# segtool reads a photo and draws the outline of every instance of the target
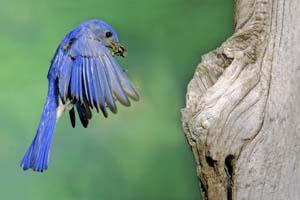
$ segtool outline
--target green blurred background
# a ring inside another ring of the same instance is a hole
[[[18,199],[27,200],[89,200],[93,199],[114,200],[199,200],[200,196],[193,158],[181,128],[180,115],[180,108],[184,107],[186,86],[193,75],[195,67],[200,60],[200,55],[220,45],[233,31],[233,0],[153,0],[149,1],[131,0],[87,0],[83,1],[65,0],[15,0],[5,1],[1,0],[0,5],[0,64],[1,68],[0,125],[0,199],[14,200]],[[80,22],[92,18],[98,18],[108,22],[117,30],[121,41],[129,50],[128,57],[118,60],[126,70],[141,94],[141,101],[133,104],[131,108],[119,108],[119,115],[110,115],[108,119],[96,114],[87,129],[82,128],[78,121],[76,129],[71,128],[68,115],[64,115],[57,127],[52,148],[50,169],[42,174],[29,171],[23,172],[19,167],[19,162],[34,136],[39,120],[47,90],[46,76],[52,56],[59,42],[66,33]]]

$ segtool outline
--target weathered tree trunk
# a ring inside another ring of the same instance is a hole
[[[197,172],[202,188],[204,198],[211,200],[227,199],[232,200],[271,200],[300,200],[300,0],[235,0],[235,33],[216,50],[202,57],[202,61],[197,67],[195,74],[188,87],[186,108],[182,109],[182,120],[187,139],[192,148],[197,166]]]

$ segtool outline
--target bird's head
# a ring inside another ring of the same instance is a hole
[[[113,55],[125,57],[126,50],[119,42],[117,34],[115,30],[110,26],[106,23],[100,20],[94,19],[95,20],[90,20],[87,22],[89,27],[94,34],[97,39],[98,40],[102,42],[103,42],[104,45],[112,50]]]

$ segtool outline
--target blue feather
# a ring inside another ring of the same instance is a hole
[[[77,82],[76,78],[77,80],[77,75],[76,73],[77,69],[76,65],[73,65],[72,70],[71,77],[70,88],[69,88],[71,95],[71,97],[76,98],[76,88]]]
[[[60,64],[60,69],[58,77],[59,79],[59,91],[61,99],[65,102],[67,97],[70,80],[71,79],[72,67],[73,62],[70,57],[66,56],[63,59],[62,57],[62,61]]]
[[[86,58],[88,61],[88,68],[87,66],[88,78],[89,90],[91,91],[92,97],[91,103],[93,104],[97,111],[97,112],[99,111],[97,101],[97,93],[94,80],[92,68],[93,68],[93,62],[91,58]]]
[[[87,85],[90,95],[90,105],[94,105],[97,109],[97,106],[95,102],[95,89],[93,87],[93,81],[91,71],[91,64],[89,59],[87,58],[85,58],[87,64],[86,69],[87,78],[88,82],[87,84],[89,85]]]
[[[114,59],[110,58],[110,60],[112,64],[119,79],[122,86],[122,87],[128,96],[134,100],[137,101],[139,100],[139,96],[137,92],[132,85],[127,76],[125,72],[118,64]]]
[[[87,71],[88,69],[86,68],[88,68],[86,59],[82,58],[83,60],[83,73],[82,71],[83,75],[84,83],[85,93],[86,99],[89,105],[92,107],[91,101],[92,97],[91,99],[91,94],[89,88],[88,80]]]
[[[42,172],[48,168],[48,161],[49,161],[52,138],[56,124],[57,119],[57,115],[56,111],[58,106],[58,89],[55,80],[49,80],[49,85],[47,101],[46,101],[42,115],[37,132],[33,141],[23,158],[21,162],[21,167],[25,170],[31,168],[35,171]]]
[[[112,94],[111,86],[110,81],[107,70],[106,69],[104,65],[106,65],[105,64],[102,58],[100,56],[99,59],[101,61],[101,65],[100,63],[99,68],[100,74],[104,83],[105,99],[108,106],[113,113],[117,113],[117,108],[114,100]]]
[[[77,69],[78,67],[78,86],[79,94],[78,94],[80,102],[82,103],[83,101],[83,81],[82,66],[82,59],[79,59]]]
[[[91,82],[93,82],[93,86],[95,94],[95,98],[94,101],[96,105],[95,106],[98,112],[99,110],[100,100],[100,96],[101,92],[97,76],[96,75],[96,66],[93,58],[89,58],[90,62],[90,67],[89,65],[91,77],[93,81]]]
[[[110,56],[106,54],[104,56],[105,67],[107,71],[108,76],[111,84],[112,90],[114,95],[119,101],[121,103],[125,106],[130,106],[130,102],[125,93],[122,87],[121,86],[120,81],[113,66],[113,64],[110,59]]]
[[[76,79],[75,88],[75,98],[78,102],[79,100],[79,95],[80,97],[79,93],[79,89],[80,91],[79,86],[79,76],[80,78],[79,74],[79,70],[80,64],[79,66],[80,59],[77,59],[74,64],[73,68],[75,68],[75,77],[76,75],[75,81]]]
[[[100,65],[99,60],[95,59],[95,80],[96,80],[99,87],[99,99],[100,103],[99,101],[100,109],[101,109],[104,116],[107,117],[107,112],[105,106],[105,91],[104,87],[105,87],[103,79],[100,73],[101,73]]]

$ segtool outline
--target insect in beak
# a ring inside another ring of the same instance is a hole
[[[113,41],[109,43],[109,46],[112,50],[112,55],[115,56],[115,55],[118,56],[125,57],[126,55],[126,50],[122,45],[117,42],[113,42]]]

